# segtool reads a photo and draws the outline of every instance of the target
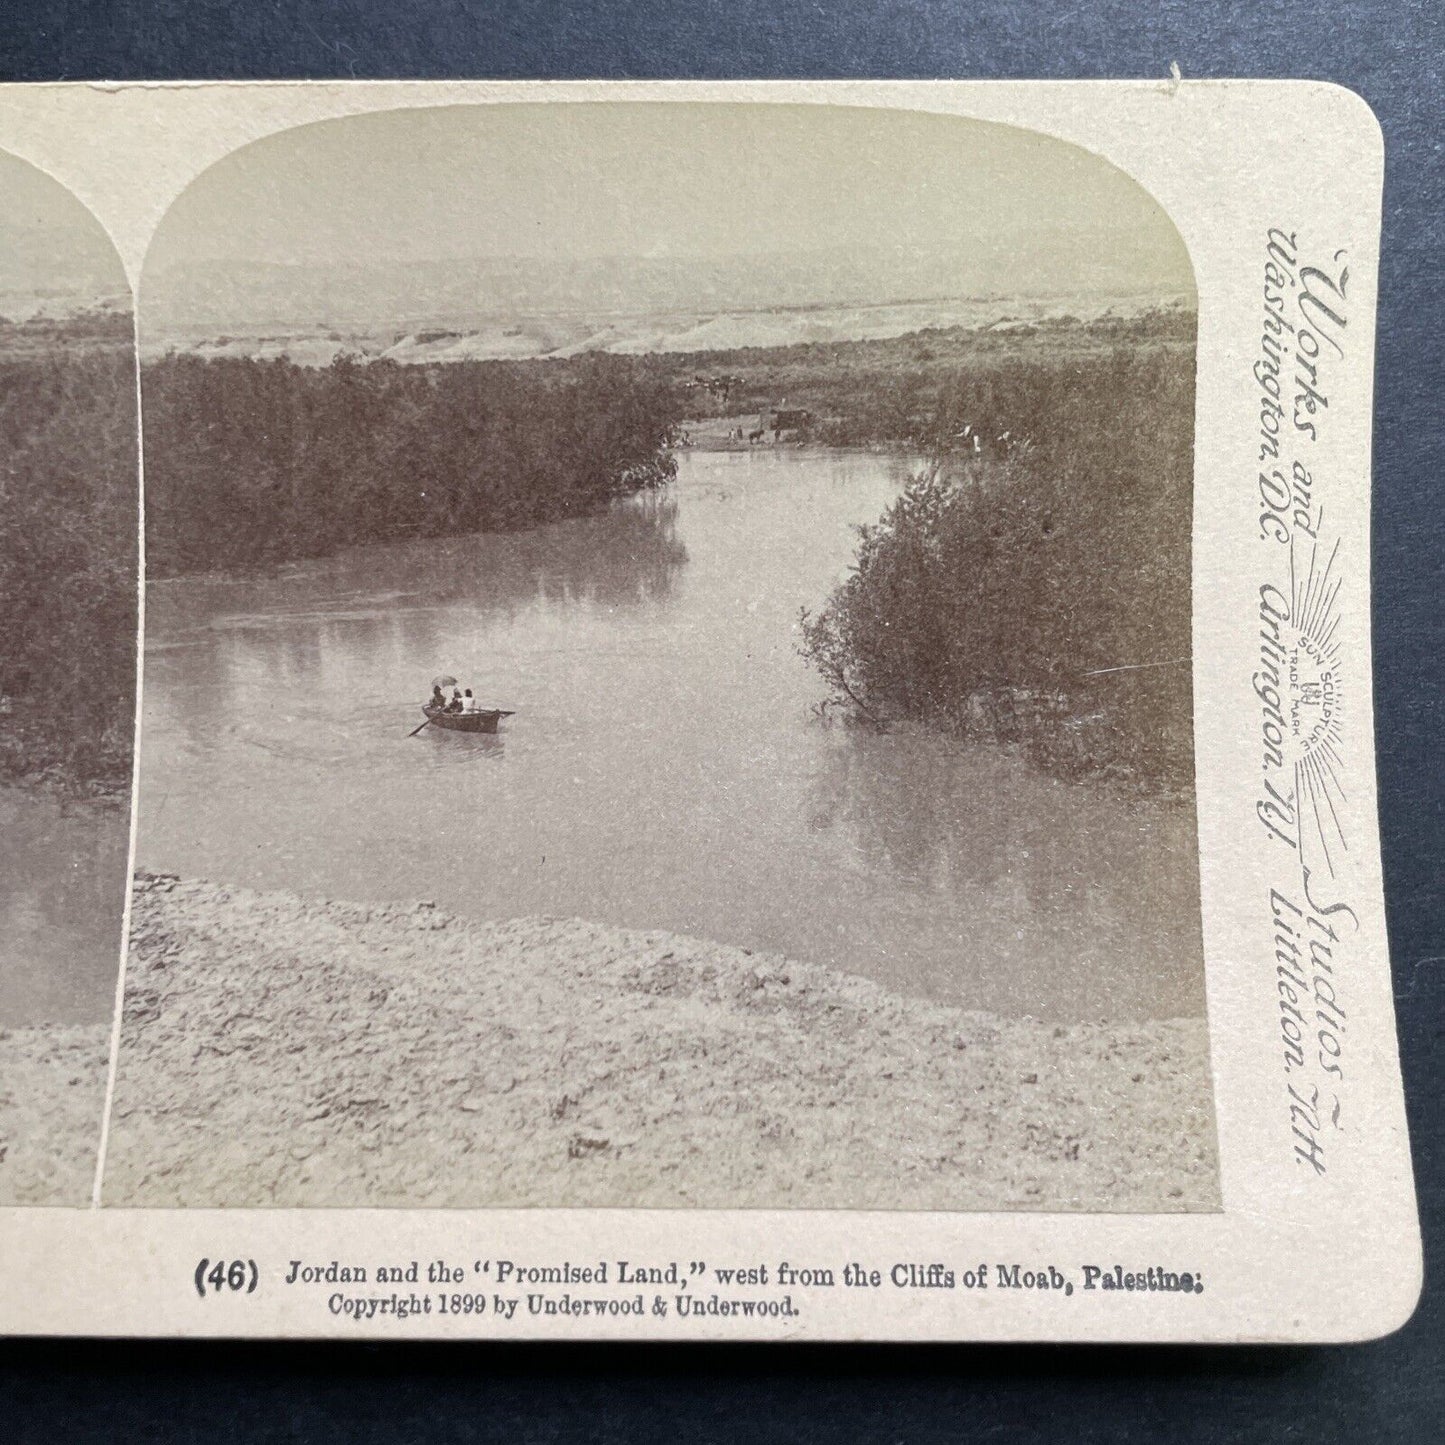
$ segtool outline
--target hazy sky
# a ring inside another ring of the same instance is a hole
[[[127,286],[120,260],[107,234],[90,212],[68,190],[39,169],[0,150],[0,291],[25,293],[55,291],[67,292],[96,290],[103,295],[126,290]]]
[[[349,264],[470,257],[527,257],[546,263],[616,255],[701,262],[730,256],[849,249],[956,253],[986,260],[999,292],[1068,289],[1081,255],[1101,253],[1149,286],[1193,293],[1187,257],[1172,223],[1137,184],[1089,153],[1031,132],[948,117],[816,106],[599,103],[477,106],[392,111],[310,125],[258,142],[228,157],[196,181],[167,214],[151,251],[152,276],[177,263],[222,260]]]

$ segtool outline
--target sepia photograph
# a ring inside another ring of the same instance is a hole
[[[0,1205],[90,1205],[101,1129],[126,897],[137,634],[139,498],[134,337],[130,288],[118,254],[102,225],[69,190],[28,162],[0,150],[0,458]]]
[[[195,178],[163,215],[146,254],[137,303],[144,467],[145,627],[130,925],[101,1204],[114,1207],[558,1207],[1196,1213],[1221,1209],[1201,927],[1191,626],[1197,296],[1188,251],[1166,212],[1138,183],[1092,152],[1036,131],[954,116],[844,105],[613,102],[396,108],[293,127],[236,149]],[[124,525],[97,541],[88,518],[134,505],[130,329],[97,258],[74,298],[3,306],[7,499],[61,527],[8,527],[2,587],[7,841],[26,861],[5,879],[6,940],[65,965],[6,976],[0,1118],[100,1096],[68,1049],[107,1049],[125,832],[89,795],[128,785],[135,557]],[[37,284],[22,234],[4,287]]]

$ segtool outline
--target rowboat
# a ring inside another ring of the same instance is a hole
[[[422,710],[433,725],[442,729],[470,733],[496,734],[500,718],[513,715],[510,710],[481,710],[469,712],[449,712],[432,704],[426,704]]]

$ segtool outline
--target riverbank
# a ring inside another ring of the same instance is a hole
[[[1177,1211],[1219,1207],[1205,1022],[1057,1026],[996,1018],[895,995],[859,977],[697,939],[561,919],[461,920],[425,903],[380,906],[304,902],[294,897],[142,874],[135,886],[127,997],[104,1196],[111,1206],[637,1206]]]
[[[0,1205],[84,1207],[90,1201],[101,1127],[110,1041],[110,1025],[45,1025],[0,1030]]]

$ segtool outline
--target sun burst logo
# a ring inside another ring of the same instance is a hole
[[[1319,542],[1311,540],[1307,554],[1291,549],[1290,616],[1286,648],[1287,716],[1287,755],[1293,756],[1301,854],[1313,853],[1316,842],[1325,868],[1333,878],[1338,854],[1349,850],[1339,814],[1345,802],[1340,751],[1343,734],[1344,703],[1340,689],[1339,596],[1342,582],[1335,570],[1339,549],[1338,539],[1322,563]]]

